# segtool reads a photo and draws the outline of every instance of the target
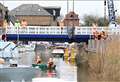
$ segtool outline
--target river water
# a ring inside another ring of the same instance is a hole
[[[27,67],[23,69],[19,68],[8,69],[0,68],[0,82],[10,82],[11,79],[11,82],[32,82],[32,79],[35,78],[40,78],[45,77],[45,78],[49,77],[53,78],[57,78],[72,82],[77,82],[77,70],[76,66],[73,65],[65,62],[62,58],[56,57],[58,58],[54,58],[54,59],[56,66],[56,71],[52,74],[48,73],[50,72],[40,71],[40,70],[36,68],[37,69],[33,68],[27,68]],[[25,66],[30,66],[34,63],[35,57],[36,55],[40,55],[42,59],[43,63],[47,63],[48,58],[51,57],[52,57],[51,52],[52,51],[44,46],[40,45],[40,47],[39,45],[35,51],[27,51],[20,53],[19,52],[20,57],[18,63],[20,64],[18,65]],[[10,81],[7,81],[8,80]]]

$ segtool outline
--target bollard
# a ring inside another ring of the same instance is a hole
[[[68,47],[67,49],[66,47],[64,55],[64,60],[68,60],[69,55],[68,51]]]
[[[70,62],[72,62],[70,63],[75,62],[75,52],[73,47],[71,50]]]

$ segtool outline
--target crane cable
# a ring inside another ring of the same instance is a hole
[[[101,65],[100,66],[100,71],[103,72],[104,63],[105,61],[104,62],[105,58],[104,59],[105,55],[105,51],[106,53],[105,44],[106,36],[106,32],[102,31],[102,34],[100,34],[100,40],[98,42],[98,50],[100,50],[100,52],[99,61]],[[106,0],[104,0],[104,25],[106,22]]]
[[[106,20],[106,0],[104,0],[104,24]]]
[[[69,11],[69,0],[67,0],[67,15]],[[68,24],[68,23],[67,22],[67,24]]]
[[[73,1],[73,21],[72,32],[72,38],[74,35],[75,26],[74,23],[75,19],[74,14],[75,16],[74,7],[74,0]]]
[[[69,11],[69,0],[67,0],[67,11],[66,18],[67,20],[67,15]],[[68,20],[67,22],[67,29],[68,27]]]
[[[72,13],[71,14],[73,14],[72,18],[73,19],[72,22],[71,22],[72,24],[69,24],[68,20],[66,20],[67,21],[67,31],[68,31],[68,36],[70,38],[70,41],[72,38],[74,34],[74,29],[76,28],[74,27],[74,0],[72,1],[72,4],[73,4]],[[70,19],[68,18],[69,16],[68,16],[68,13],[69,13],[69,0],[67,0],[67,15],[66,15],[66,19]],[[70,26],[69,28],[68,26]],[[73,25],[71,26],[71,25]],[[70,27],[72,27],[70,28]]]

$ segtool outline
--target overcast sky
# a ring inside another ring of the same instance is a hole
[[[84,17],[82,16],[86,14],[91,14],[100,16],[104,16],[104,2],[101,0],[96,1],[98,0],[89,0],[91,1],[87,0],[77,0],[77,1],[75,0],[74,4],[75,2],[74,10],[79,16],[80,18]],[[51,0],[47,0],[41,1],[43,0],[38,1],[37,0],[35,1],[31,1],[33,0],[29,1],[20,0],[22,1],[16,0],[0,0],[0,2],[4,4],[4,5],[8,7],[9,11],[10,10],[22,4],[38,4],[42,6],[60,6],[61,8],[61,14],[64,15],[67,13],[67,1],[65,0],[60,0],[62,1],[57,0],[53,0],[49,1]],[[116,15],[120,15],[120,0],[116,0],[115,2],[114,0],[114,4],[115,8],[117,11]],[[73,7],[72,1],[69,1],[69,11],[71,11]]]

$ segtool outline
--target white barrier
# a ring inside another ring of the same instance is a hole
[[[66,81],[61,79],[55,78],[34,78],[33,77],[32,82],[78,82],[76,81]]]
[[[25,28],[19,28],[19,29],[14,27],[10,27],[7,29],[7,33],[10,34],[47,34],[62,35],[67,35],[68,34],[68,30],[66,30],[70,27],[67,28],[67,27],[60,28],[62,27],[56,26],[28,26]],[[75,27],[74,34],[77,35],[93,35],[93,27]],[[119,34],[120,34],[120,28],[112,27],[114,28],[101,27],[97,27],[96,30],[97,31],[99,32],[104,31],[108,33],[108,35]]]

